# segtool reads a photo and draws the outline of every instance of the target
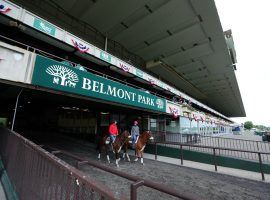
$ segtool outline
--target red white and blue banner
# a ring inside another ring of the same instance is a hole
[[[205,115],[201,114],[200,117],[202,122],[206,121],[206,119]]]
[[[5,14],[11,11],[12,10],[9,6],[2,4],[0,4],[0,13]]]
[[[181,115],[183,115],[182,111],[180,106],[170,101],[167,101],[167,105],[166,112],[173,115],[174,118],[176,118],[180,116]]]
[[[179,111],[180,110],[174,107],[169,107],[170,113],[172,113],[174,118],[176,118],[180,115]]]
[[[198,113],[193,113],[195,112],[192,113],[194,119],[196,120],[194,121],[199,121],[201,119]]]
[[[71,34],[67,33],[65,37],[65,41],[76,49],[80,52],[82,53],[93,54],[94,50],[93,51],[93,46],[82,40]]]
[[[89,47],[86,45],[74,39],[71,39],[74,47],[79,51],[83,53],[85,53],[89,51]]]
[[[134,76],[131,74],[134,74],[134,70],[135,68],[131,65],[121,60],[116,58],[113,55],[112,58],[111,64],[116,66],[116,67],[120,69],[124,72],[126,73],[124,74],[130,74],[130,76]]]
[[[149,76],[147,78],[148,82],[152,85],[156,85],[156,80],[153,78]]]
[[[133,70],[132,66],[126,63],[119,60],[117,60],[117,67],[118,67],[124,71],[125,72],[132,73],[133,71]]]

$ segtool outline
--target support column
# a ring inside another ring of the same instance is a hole
[[[108,39],[106,35],[105,40],[105,47],[104,48],[107,53],[107,45]]]

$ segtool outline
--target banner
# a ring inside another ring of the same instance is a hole
[[[38,18],[36,18],[35,17],[33,26],[37,29],[43,32],[52,36],[55,36],[56,28],[54,26],[47,22]]]
[[[111,80],[98,76],[88,72],[84,72],[72,67],[67,66],[61,63],[45,57],[37,55],[32,79],[32,84],[67,92],[78,94],[91,97],[98,99],[102,99],[106,101],[119,103],[128,105],[162,112],[166,113],[166,100],[153,95]]]
[[[167,100],[166,107],[166,112],[169,113],[173,115],[173,117],[177,118],[178,116],[183,115],[183,113],[180,106],[172,102],[168,101]]]

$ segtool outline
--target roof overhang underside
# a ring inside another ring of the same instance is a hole
[[[56,5],[57,8],[65,11],[67,15],[71,16],[90,25],[112,40],[118,42],[134,54],[138,55],[146,62],[145,68],[173,85],[177,88],[228,117],[236,117],[245,116],[245,112],[234,70],[233,63],[228,50],[215,4],[213,0],[204,1],[200,0],[143,0],[139,1],[129,0],[70,0],[66,1],[58,0],[41,1],[52,5]],[[43,17],[46,12],[46,6],[42,6],[42,10],[37,9],[38,6],[30,8]],[[59,25],[59,18],[55,17],[53,21],[52,8],[48,6],[49,19],[53,22]],[[18,1],[23,5],[27,6],[26,1]],[[68,29],[68,27],[62,27]]]

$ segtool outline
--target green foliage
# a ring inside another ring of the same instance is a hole
[[[267,127],[263,125],[254,125],[253,127],[259,130],[263,130],[268,131],[270,130],[270,127]]]
[[[244,124],[244,128],[248,129],[249,131],[252,127],[253,129],[253,125],[252,121],[246,121]]]

